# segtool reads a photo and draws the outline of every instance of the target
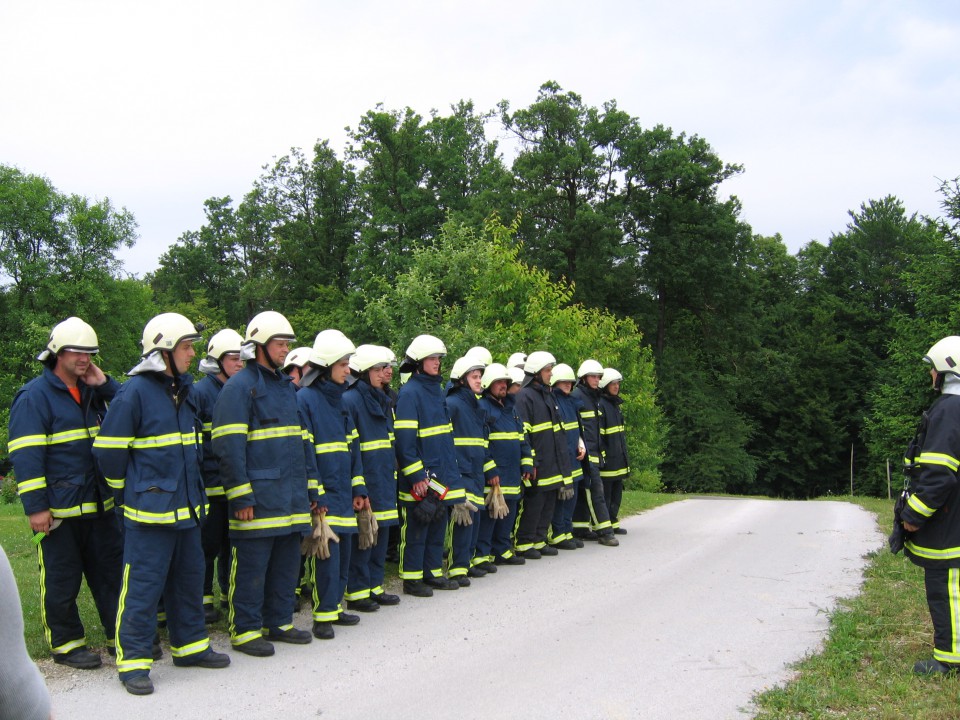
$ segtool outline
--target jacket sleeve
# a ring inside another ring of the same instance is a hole
[[[309,498],[311,502],[321,503],[324,489],[320,481],[319,467],[317,461],[316,451],[307,421],[304,415],[302,408],[298,408],[304,447],[305,463]]]
[[[920,527],[946,503],[957,483],[957,473],[960,466],[960,423],[948,416],[941,405],[938,412],[931,413],[926,436],[918,459],[919,467],[911,486],[912,493],[902,513],[903,520],[913,525]]]
[[[111,402],[121,387],[121,384],[115,379],[108,375],[106,377],[106,382],[93,388],[95,394],[98,399],[104,402]]]
[[[346,415],[348,433],[347,437],[351,458],[351,484],[353,497],[368,497],[368,492],[365,483],[360,445],[359,434],[350,416]]]
[[[112,490],[118,507],[122,502],[126,479],[130,448],[136,436],[141,420],[141,410],[138,395],[128,387],[115,396],[109,407],[97,436],[93,444],[93,454],[108,485]]]
[[[47,428],[49,424],[48,410],[44,402],[36,402],[33,393],[24,392],[17,395],[10,410],[8,447],[24,512],[29,515],[49,509],[46,475]]]
[[[247,403],[247,393],[239,386],[228,384],[221,390],[214,408],[211,434],[213,451],[220,460],[220,476],[232,512],[257,505],[252,485],[247,475],[246,461],[247,439],[249,428],[249,409]]]
[[[395,417],[394,429],[399,472],[412,485],[425,479],[426,473],[422,459],[419,455],[418,439],[419,423],[416,401],[411,392],[402,392],[398,400]]]

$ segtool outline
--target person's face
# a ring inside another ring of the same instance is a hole
[[[330,366],[330,377],[332,382],[339,385],[345,382],[350,373],[349,364],[349,358],[345,357]]]
[[[620,385],[620,381],[613,381],[608,384],[606,388],[608,394],[615,396],[619,394]]]
[[[474,369],[466,374],[463,379],[464,383],[473,393],[478,394],[480,393],[482,389],[481,385],[482,371],[478,369]]]
[[[63,350],[57,356],[57,369],[60,374],[70,379],[74,382],[83,377],[89,368],[92,360],[91,354],[87,353],[68,350]]]
[[[191,365],[196,353],[194,346],[194,341],[188,339],[180,341],[177,345],[171,352],[172,358],[178,372],[183,373],[187,372]],[[172,375],[173,369],[168,367],[168,372]]]
[[[598,388],[601,375],[589,374],[582,377],[588,388],[595,390]]]
[[[243,368],[243,362],[240,358],[239,353],[226,353],[221,358],[220,363],[223,370],[223,374],[228,378],[232,377],[237,372]]]
[[[501,400],[507,396],[507,380],[500,379],[494,381],[490,386],[489,391],[490,395],[496,399]]]
[[[517,383],[510,383],[507,388],[507,394],[513,395],[518,393],[521,388],[521,384]]]
[[[936,382],[938,373],[937,373],[936,369],[932,368],[929,370],[932,381],[932,386],[935,390],[936,386]]]
[[[428,375],[435,376],[440,373],[441,361],[441,357],[438,355],[433,355],[424,359],[422,363],[423,372]]]
[[[297,366],[294,366],[289,369],[288,375],[292,378],[293,383],[299,386],[302,380],[303,376],[303,369]]]
[[[553,366],[549,365],[540,371],[541,382],[545,385],[549,386],[552,376],[552,372]]]
[[[389,365],[386,365],[383,370],[381,385],[381,387],[385,389],[391,384],[394,372],[393,366]]]
[[[289,353],[290,349],[290,343],[288,339],[273,338],[262,347],[264,355],[271,360],[276,367],[283,367],[286,357]],[[260,365],[269,366],[269,363],[261,362]]]
[[[565,395],[570,393],[574,384],[570,381],[559,381],[554,384],[554,388],[559,390]]]
[[[385,380],[386,370],[391,366],[387,365],[376,365],[369,368],[368,372],[369,382],[372,387],[379,388],[383,388],[386,384],[390,384]]]

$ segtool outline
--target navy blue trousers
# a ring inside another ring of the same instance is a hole
[[[261,637],[263,628],[270,630],[285,630],[291,627],[299,569],[301,533],[294,532],[283,535],[254,538],[231,538],[232,554],[229,601],[229,624],[232,644],[236,646]]]
[[[402,507],[401,512],[403,519],[399,546],[400,558],[400,577],[404,580],[422,580],[425,576],[434,577],[442,576],[443,549],[446,529],[447,513],[442,511],[428,524],[420,523],[408,507]]]
[[[574,494],[570,499],[566,500],[557,499],[554,510],[551,526],[551,532],[549,538],[551,545],[573,537],[573,516],[577,500],[577,494],[581,480],[577,479],[573,482]]]
[[[216,574],[221,593],[221,599],[225,600],[229,590],[229,573],[230,557],[228,527],[228,505],[227,501],[213,500],[209,502],[209,509],[204,521],[201,534],[205,563],[204,588],[204,604],[212,605],[214,601],[213,594],[213,579]]]
[[[448,576],[453,577],[466,575],[471,565],[476,550],[480,529],[480,515],[487,511],[481,506],[477,513],[472,514],[473,524],[465,526],[454,524],[452,520],[452,544]]]
[[[319,622],[334,622],[342,611],[342,600],[347,586],[352,552],[352,543],[356,541],[356,533],[346,533],[340,532],[340,543],[329,542],[330,558],[323,560],[316,558],[308,558],[309,572],[313,581],[313,620]]]
[[[118,669],[121,680],[149,674],[152,663],[152,652],[157,626],[157,609],[161,596],[166,610],[168,630],[174,665],[194,665],[210,652],[209,640],[204,621],[202,602],[202,587],[204,563],[199,526],[179,530],[161,526],[155,527],[138,525],[124,529],[123,579],[119,601],[116,648]]]

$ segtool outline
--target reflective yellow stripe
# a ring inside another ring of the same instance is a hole
[[[130,443],[130,448],[143,450],[144,449],[166,447],[182,444],[183,445],[192,445],[196,444],[196,435],[192,433],[181,433],[177,432],[162,435],[136,438]]]
[[[522,440],[522,434],[518,430],[513,432],[491,432],[489,435],[489,441],[510,441],[515,440],[517,441]]]
[[[124,506],[124,517],[143,524],[172,524],[178,521],[188,520],[192,518],[190,508],[185,507],[162,513],[155,513],[130,507],[131,506]],[[202,509],[198,506],[194,508],[194,514],[199,517]]]
[[[411,475],[424,469],[423,461],[418,460],[413,463],[401,469],[401,472],[405,475]]]
[[[364,452],[382,449],[392,449],[392,444],[390,440],[382,439],[383,440],[378,440],[363,442],[360,443],[360,450]]]
[[[617,470],[601,470],[599,474],[601,478],[616,478],[630,474],[629,473],[629,468],[624,468]]]
[[[209,648],[210,646],[209,638],[203,638],[205,639],[180,647],[175,647],[171,645],[170,649],[173,657],[181,658],[190,655],[199,653]]]
[[[299,426],[279,426],[277,427],[265,428],[249,431],[247,435],[249,441],[267,440],[285,437],[302,437],[302,428]]]
[[[916,545],[912,540],[905,541],[905,546],[914,556],[932,560],[953,560],[960,559],[960,547],[956,547],[941,549],[928,548]]]
[[[939,465],[947,467],[955,472],[960,468],[960,462],[955,458],[946,454],[941,453],[923,452],[917,460],[921,463],[931,465]]]
[[[375,511],[374,515],[378,522],[389,520],[399,519],[399,515],[398,510],[395,508],[390,510],[380,511]]]
[[[50,508],[50,512],[57,518],[77,517],[83,514],[93,514],[99,512],[99,504],[95,502],[86,502],[75,506],[64,508]],[[112,498],[108,498],[104,503],[104,510],[111,510],[114,506],[114,502]]]
[[[351,480],[351,486],[356,487],[360,485],[364,485],[365,483],[364,477],[361,475],[357,475],[359,476],[354,476]]]
[[[226,489],[225,492],[228,501],[244,495],[252,494],[253,490],[251,483],[245,483],[245,484]]]
[[[214,439],[233,434],[247,434],[248,430],[248,424],[242,423],[235,423],[217,426],[212,429],[212,438]]]
[[[928,506],[915,494],[908,497],[907,505],[916,512],[925,517],[931,517],[935,511],[935,509]]]
[[[8,442],[8,452],[11,453],[24,447],[43,446],[47,444],[47,435],[29,435],[19,437]]]
[[[120,490],[124,488],[125,482],[125,478],[104,478],[109,487],[116,490]]]
[[[444,425],[434,426],[429,427],[418,430],[418,437],[430,437],[440,435],[447,433],[452,433],[453,431],[452,425],[448,423]]]
[[[132,436],[128,437],[110,436],[98,435],[94,443],[93,447],[100,449],[125,449],[136,439]]]
[[[454,444],[457,446],[480,447],[486,447],[486,443],[483,438],[469,437],[454,437]]]
[[[394,429],[397,430],[404,429],[417,430],[419,426],[418,420],[415,419],[411,420],[401,420],[399,419],[395,421]]]
[[[580,413],[581,417],[588,419],[596,418],[597,412],[593,410],[588,411],[586,410],[581,410]]]
[[[607,428],[600,428],[600,435],[607,435],[624,432],[624,425],[618,425],[616,426],[611,426]]]
[[[299,513],[294,515],[272,517],[243,521],[231,518],[229,522],[229,529],[243,531],[251,531],[274,528],[287,527],[295,524],[306,523],[310,523],[310,513]]]
[[[322,443],[314,446],[317,455],[328,453],[339,452],[349,452],[349,448],[346,441],[333,441],[335,442]]]
[[[18,482],[17,487],[18,492],[21,496],[27,492],[44,489],[48,486],[47,485],[45,477],[41,477],[35,478]]]
[[[490,460],[490,461],[486,462],[483,468],[484,472],[488,472],[492,470],[496,469],[497,465],[494,461]]]

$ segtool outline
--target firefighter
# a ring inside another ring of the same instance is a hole
[[[526,363],[527,355],[522,352],[516,352],[511,354],[507,362],[507,368],[518,368],[522,371]]]
[[[523,424],[516,412],[514,396],[508,393],[508,387],[511,382],[509,369],[500,364],[495,363],[486,367],[481,378],[482,396],[478,402],[486,424],[490,455],[495,463],[500,489],[509,510],[505,518],[493,519],[485,509],[479,512],[480,525],[474,566],[488,572],[496,571],[496,565],[524,565],[526,560],[514,552],[512,533],[517,516],[522,483],[529,480],[533,461],[523,430]],[[488,484],[485,489],[486,495],[493,491],[493,486]]]
[[[473,564],[481,522],[476,515],[485,502],[485,486],[496,487],[499,483],[496,466],[489,453],[484,417],[478,406],[477,396],[482,389],[481,380],[486,358],[490,353],[474,356],[468,355],[458,359],[453,365],[447,389],[447,404],[453,429],[457,461],[461,479],[460,486],[464,488],[466,495],[463,502],[451,508],[451,532],[452,544],[448,574],[463,587],[470,586],[470,579],[486,576],[487,570]]]
[[[572,519],[578,490],[583,473],[581,462],[585,457],[586,449],[581,436],[578,412],[581,402],[570,395],[576,378],[571,366],[561,363],[554,367],[551,379],[553,394],[558,406],[569,455],[570,473],[558,491],[558,500],[555,507],[548,539],[550,545],[561,550],[573,550],[579,548],[572,536],[573,525]]]
[[[219,614],[214,604],[213,581],[215,566],[221,594],[221,606],[226,608],[229,585],[229,562],[228,511],[225,492],[219,475],[219,461],[213,453],[210,435],[212,427],[213,409],[224,383],[244,366],[240,356],[243,337],[234,330],[227,328],[214,334],[208,343],[205,357],[200,363],[199,370],[205,377],[192,386],[203,427],[203,454],[202,471],[209,507],[201,532],[205,561],[205,571],[203,588],[204,618],[208,624],[218,621]]]
[[[312,349],[310,346],[302,346],[294,349],[289,352],[284,362],[283,372],[291,377],[296,390],[299,390],[304,373],[304,369],[308,362]]]
[[[555,556],[559,551],[547,544],[547,534],[556,502],[558,489],[570,474],[568,453],[557,403],[551,391],[550,382],[555,359],[548,351],[531,352],[524,366],[525,378],[523,387],[517,394],[516,409],[524,425],[524,432],[533,454],[534,466],[530,479],[525,482],[516,531],[516,548],[527,559],[539,559],[542,555]]]
[[[366,487],[370,503],[379,528],[376,545],[361,551],[358,545],[352,549],[350,572],[346,596],[348,608],[368,612],[382,605],[398,605],[401,597],[384,591],[385,564],[391,528],[399,525],[397,501],[396,457],[393,436],[393,415],[389,398],[383,390],[384,377],[393,359],[393,353],[386,348],[374,345],[360,345],[350,361],[350,369],[357,375],[357,381],[343,396],[343,405],[357,430]]]
[[[614,534],[623,535],[627,534],[626,529],[620,527],[618,515],[623,493],[624,483],[630,472],[623,414],[620,408],[623,401],[619,393],[622,376],[615,368],[605,368],[599,383],[602,414],[600,426],[603,466],[600,471],[609,517]]]
[[[398,484],[402,521],[400,548],[400,575],[405,593],[419,597],[431,597],[434,589],[455,590],[461,587],[456,580],[444,577],[442,570],[444,540],[447,516],[446,506],[463,502],[466,496],[465,489],[457,487],[460,479],[450,418],[444,398],[440,368],[446,349],[442,341],[432,335],[419,335],[408,345],[400,372],[411,374],[399,390],[395,416],[396,451],[399,465]]]
[[[266,310],[253,317],[247,325],[241,357],[246,361],[245,367],[228,380],[221,391],[214,410],[212,438],[214,452],[220,459],[220,472],[230,509],[229,530],[231,546],[229,630],[234,649],[257,658],[275,654],[271,640],[304,645],[312,640],[311,634],[292,625],[302,535],[311,529],[310,515],[318,500],[318,481],[313,447],[300,420],[297,398],[290,376],[281,373],[294,333],[289,321],[280,313]]]
[[[581,463],[583,473],[573,517],[573,533],[575,542],[581,545],[584,539],[596,540],[603,546],[619,546],[619,541],[614,537],[600,474],[603,460],[602,456],[600,426],[604,415],[601,405],[599,384],[603,374],[603,366],[593,358],[583,361],[577,371],[578,381],[571,395],[582,403],[579,409],[580,422],[587,454]]]
[[[317,335],[297,399],[306,428],[315,449],[318,472],[320,501],[328,524],[339,537],[341,542],[329,544],[329,559],[308,558],[308,572],[313,584],[313,635],[320,639],[333,639],[334,633],[333,624],[348,626],[359,623],[359,616],[343,612],[342,602],[348,581],[351,553],[358,530],[355,513],[369,505],[363,474],[356,428],[343,406],[342,397],[347,388],[346,379],[350,373],[349,361],[355,351],[353,343],[338,330],[325,330]]]
[[[186,373],[196,353],[192,344],[201,338],[192,323],[179,313],[164,313],[147,322],[143,332],[141,362],[127,373],[132,376],[115,395],[93,447],[102,473],[122,508],[124,523],[123,581],[119,601],[116,652],[118,675],[129,693],[144,696],[154,692],[150,674],[159,601],[163,597],[174,665],[222,668],[230,664],[229,656],[212,650],[204,622],[202,594],[204,567],[201,531],[207,503],[200,468],[202,425],[191,393],[192,377]]]
[[[92,358],[98,351],[98,338],[92,327],[78,317],[71,317],[53,327],[45,350],[36,358],[44,364],[43,373],[17,391],[10,409],[8,447],[23,507],[35,536],[40,574],[40,611],[44,634],[56,663],[79,669],[100,668],[101,656],[88,648],[76,601],[84,576],[91,590],[109,647],[113,651],[117,606],[121,578],[122,538],[111,492],[96,468],[91,449],[106,410],[106,403],[112,399],[121,385],[98,369]]]
[[[948,336],[935,343],[922,359],[930,364],[933,389],[941,394],[924,414],[916,436],[905,452],[905,472],[909,479],[909,496],[901,515],[903,528],[906,532],[905,553],[914,563],[924,569],[926,596],[934,631],[933,658],[916,662],[913,669],[916,674],[957,674],[960,670],[960,629],[957,624],[957,604],[960,597],[960,516],[956,511],[960,496],[957,474],[960,462],[960,336]]]

